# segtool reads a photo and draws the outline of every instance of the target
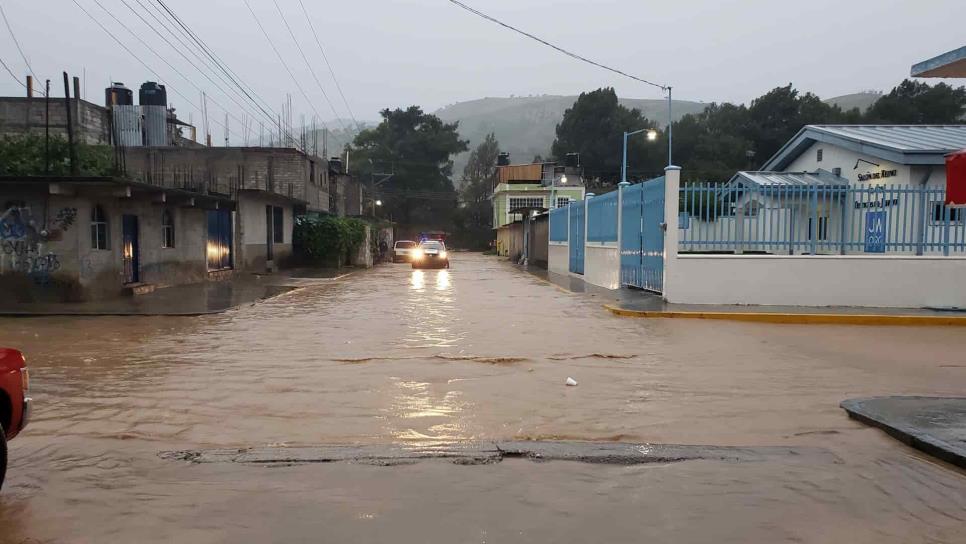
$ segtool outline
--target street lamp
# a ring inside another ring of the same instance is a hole
[[[375,202],[375,205],[378,206],[382,206],[383,204],[381,200],[377,199]]]
[[[648,141],[656,141],[658,133],[653,129],[641,129],[636,131],[628,132],[623,132],[623,156],[621,174],[622,182],[627,182],[627,149],[628,137],[634,135],[645,132],[647,132],[647,137]]]

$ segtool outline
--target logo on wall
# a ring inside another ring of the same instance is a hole
[[[868,181],[872,180],[888,178],[897,176],[897,169],[891,170],[882,170],[878,172],[869,172],[862,174],[858,174],[858,181]]]
[[[866,214],[865,237],[865,253],[885,253],[886,247],[887,211],[868,211]]]

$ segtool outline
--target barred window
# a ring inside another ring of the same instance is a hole
[[[109,228],[108,217],[101,206],[95,205],[91,211],[91,220],[90,224],[91,232],[91,245],[92,249],[101,250],[105,250],[109,249]]]
[[[161,221],[162,233],[162,248],[175,248],[175,227],[173,217],[170,211],[166,209],[162,211]]]
[[[557,203],[556,208],[560,208],[568,206],[570,202],[570,198],[568,197],[558,197],[557,199]]]
[[[540,208],[544,207],[544,197],[509,197],[509,209],[512,210],[520,208]]]

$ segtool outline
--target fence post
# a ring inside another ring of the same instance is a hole
[[[664,261],[662,285],[662,296],[665,301],[672,301],[672,286],[673,273],[678,256],[679,228],[679,217],[680,183],[681,167],[670,165],[665,168],[664,253]]]
[[[847,187],[842,194],[840,225],[840,237],[839,241],[840,245],[840,255],[846,255],[846,230],[847,221],[851,223],[851,201],[850,194],[851,187]]]
[[[921,257],[924,253],[925,230],[928,219],[927,218],[927,194],[925,184],[920,184],[918,193],[920,206],[919,215],[916,222],[917,233],[916,250],[916,255]]]
[[[620,287],[624,286],[623,272],[621,269],[621,261],[623,258],[622,252],[624,247],[624,189],[631,184],[627,182],[623,181],[617,184],[617,277],[620,278]]]
[[[817,186],[813,185],[810,190],[811,193],[809,198],[810,214],[809,234],[810,240],[810,254],[813,256],[817,254],[818,238],[819,227],[818,222],[818,199]]]

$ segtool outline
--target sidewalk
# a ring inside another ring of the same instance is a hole
[[[96,301],[72,303],[56,302],[18,302],[8,299],[0,300],[0,317],[75,316],[193,316],[221,313],[235,307],[275,297],[299,288],[343,277],[354,270],[310,269],[297,269],[274,274],[261,275],[237,272],[231,279],[167,287],[143,295],[125,296]]]
[[[882,429],[890,435],[908,445],[962,468],[966,468],[966,398],[932,397],[876,397],[864,399],[852,399],[841,402],[841,407],[848,412],[850,418]]]
[[[820,307],[780,306],[741,306],[668,304],[659,295],[640,290],[626,288],[615,290],[606,289],[589,284],[579,277],[549,273],[545,270],[519,267],[530,274],[565,291],[576,293],[586,293],[599,298],[609,312],[622,317],[657,318],[707,319],[771,323],[796,324],[836,324],[914,326],[966,326],[966,312],[910,308]]]

